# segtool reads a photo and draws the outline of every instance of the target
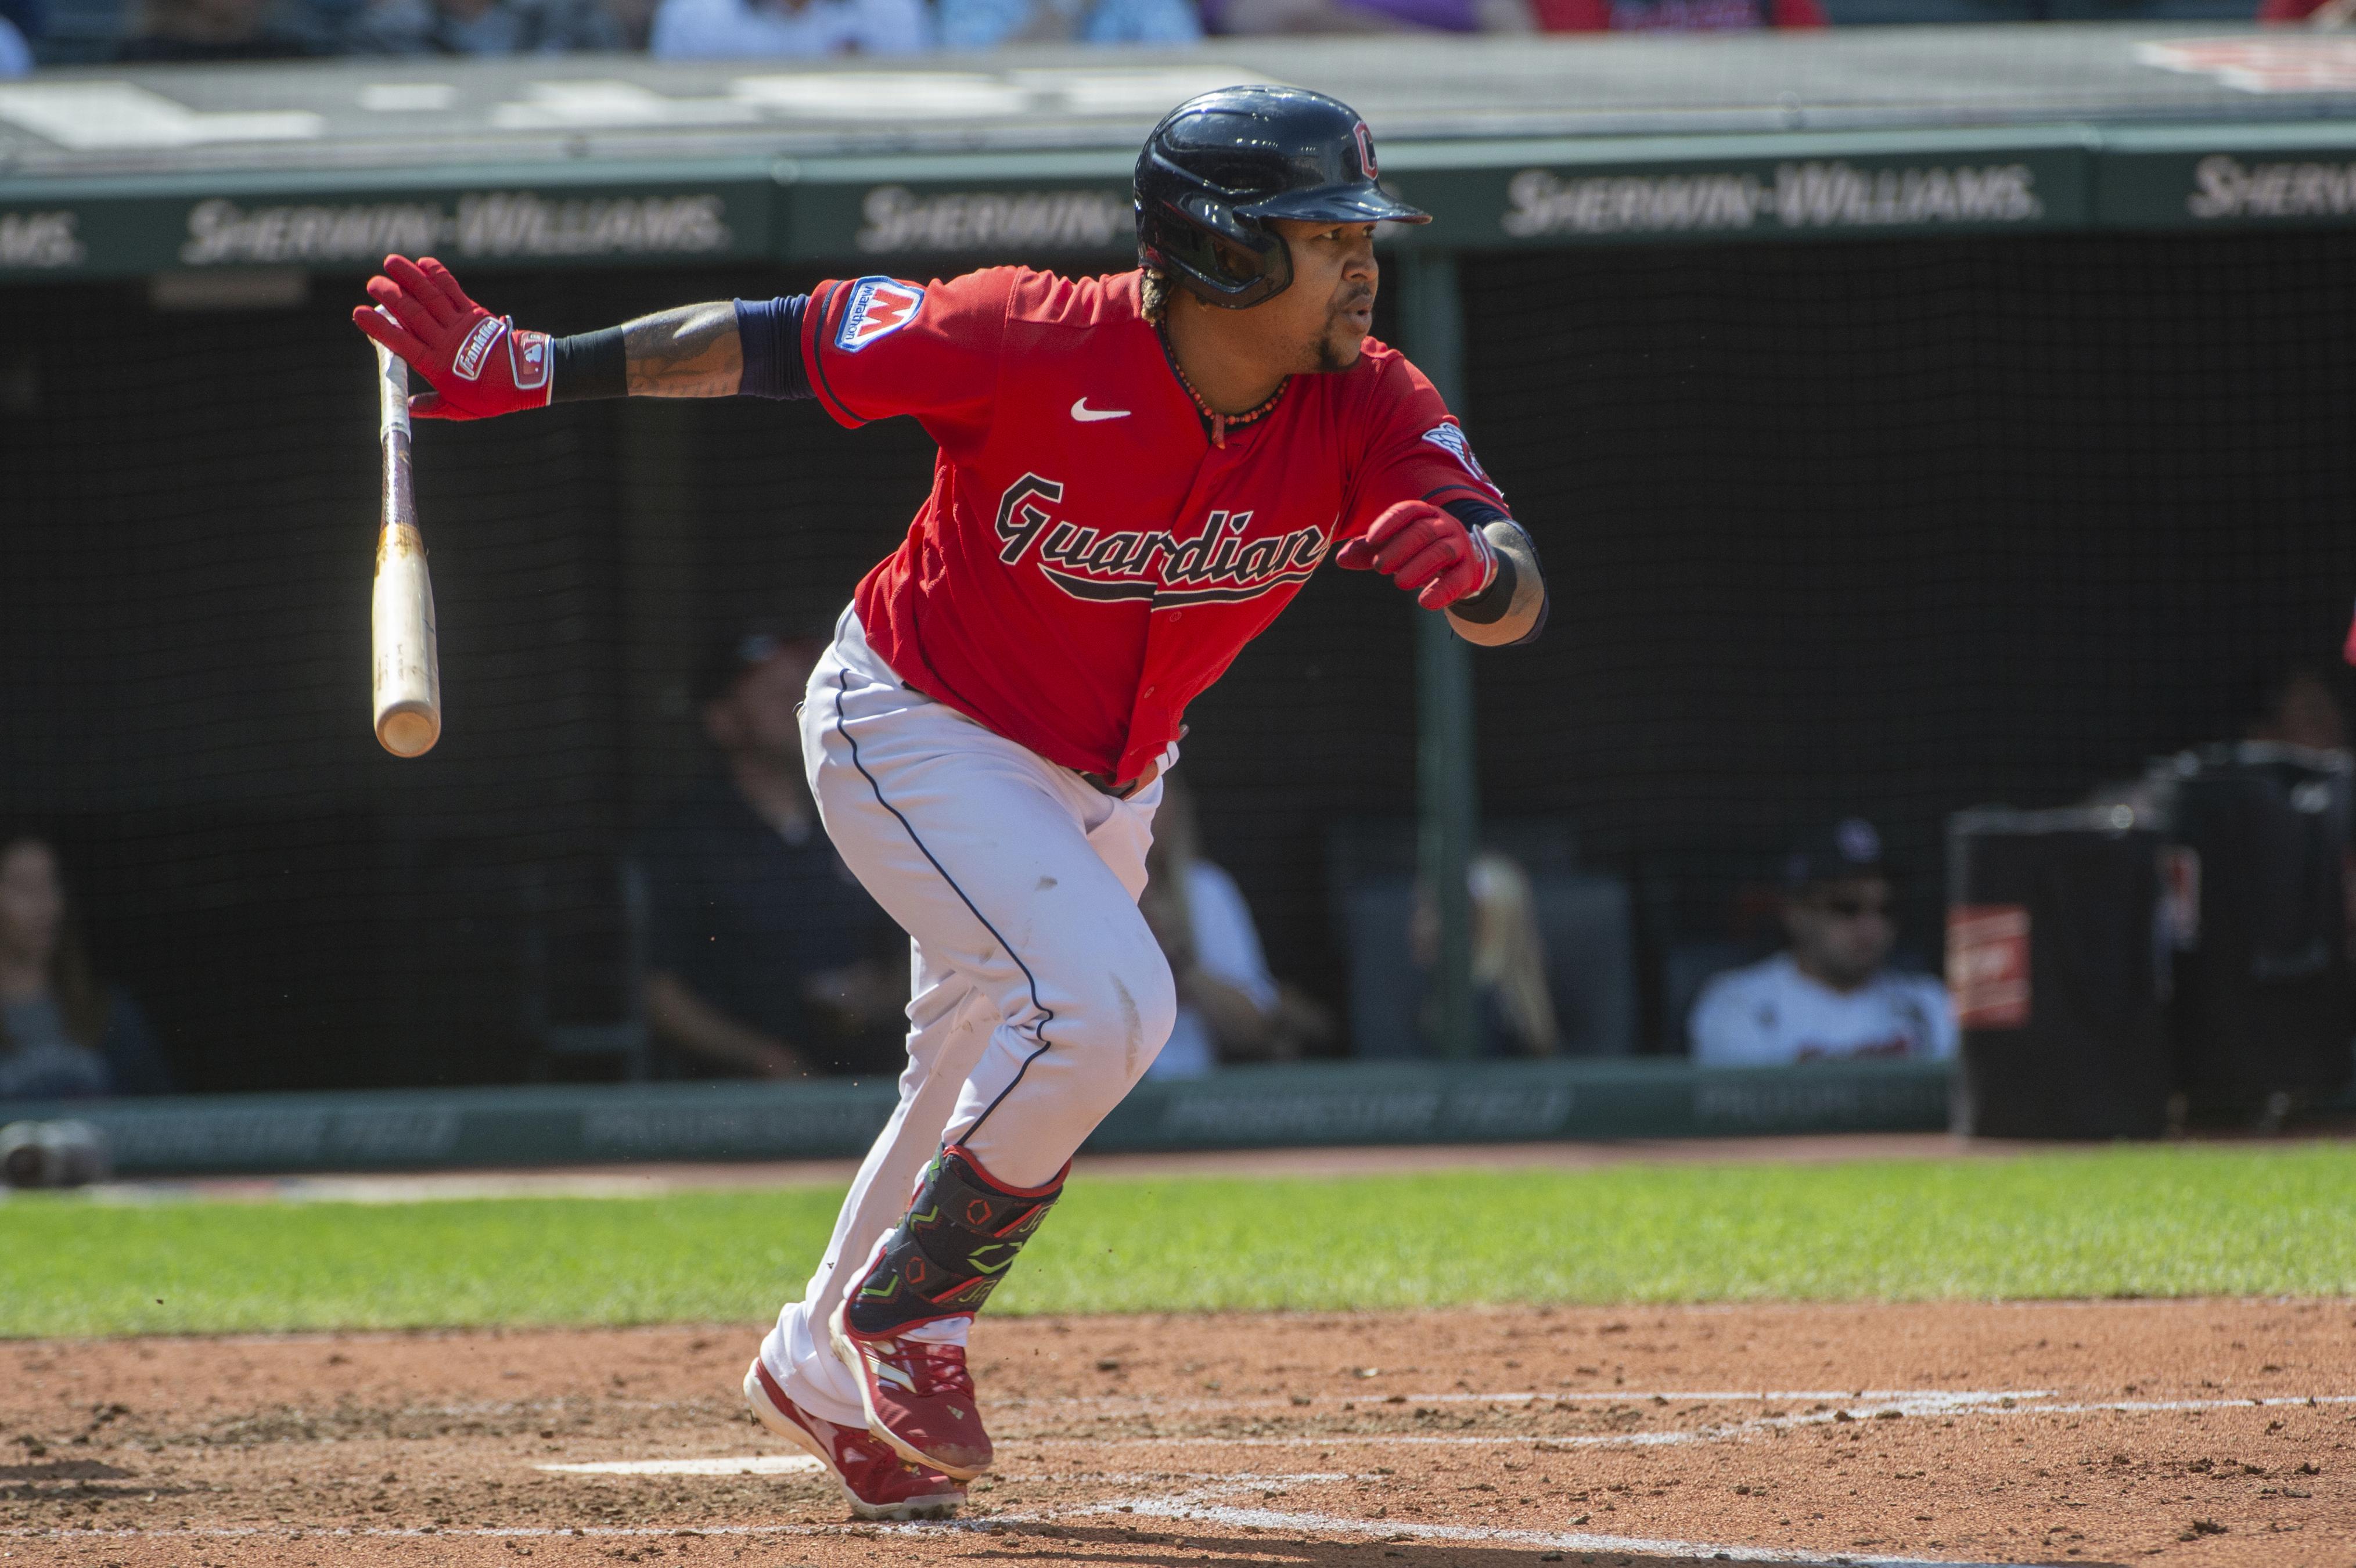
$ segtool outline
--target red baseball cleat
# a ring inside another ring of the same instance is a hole
[[[866,1520],[898,1520],[952,1518],[967,1498],[964,1485],[934,1468],[910,1463],[870,1433],[834,1424],[802,1409],[785,1393],[756,1355],[744,1377],[744,1391],[748,1406],[764,1427],[812,1455],[841,1485],[855,1515]]]
[[[862,1335],[846,1325],[848,1303],[837,1309],[830,1322],[831,1347],[858,1380],[870,1433],[913,1464],[934,1468],[961,1481],[979,1476],[992,1463],[993,1448],[981,1420],[962,1347],[916,1342],[892,1335]]]

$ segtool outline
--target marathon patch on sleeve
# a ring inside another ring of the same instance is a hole
[[[860,278],[854,283],[836,336],[837,349],[853,354],[907,325],[917,317],[926,297],[922,287],[881,275]]]
[[[1452,422],[1442,424],[1425,433],[1422,439],[1450,452],[1473,478],[1494,489],[1495,486],[1479,464],[1461,426]]]
[[[463,341],[454,357],[453,370],[458,376],[470,381],[477,380],[493,349],[510,328],[510,320],[505,317],[488,317],[477,324]]]

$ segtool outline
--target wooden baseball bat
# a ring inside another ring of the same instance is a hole
[[[372,691],[375,734],[385,749],[404,758],[421,756],[436,745],[442,725],[434,607],[426,554],[416,520],[412,489],[407,367],[401,359],[379,344],[380,435],[382,460],[381,520],[379,532],[372,603]]]

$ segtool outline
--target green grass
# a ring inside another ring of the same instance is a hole
[[[1483,1172],[1333,1180],[1102,1180],[1077,1184],[992,1304],[996,1313],[1424,1306],[1462,1303],[2088,1297],[2221,1294],[2356,1294],[2356,1147],[2304,1145],[2271,1148],[2117,1148],[2000,1160],[1824,1165],[1622,1166],[1586,1172]],[[646,1199],[520,1198],[390,1206],[171,1203],[125,1208],[52,1197],[0,1203],[0,1337],[357,1327],[760,1320],[798,1290],[831,1225],[832,1190],[686,1192]]]

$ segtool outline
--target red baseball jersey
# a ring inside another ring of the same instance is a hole
[[[1349,371],[1294,376],[1274,410],[1214,446],[1141,306],[1139,272],[1077,281],[1021,268],[997,268],[925,285],[878,276],[821,284],[803,317],[803,353],[810,384],[830,413],[847,427],[897,414],[916,415],[938,444],[934,487],[900,548],[862,580],[854,601],[871,647],[908,683],[1059,765],[1123,781],[1139,776],[1178,736],[1185,707],[1286,605],[1333,545],[1364,532],[1385,509],[1403,499],[1503,501],[1434,388],[1401,354],[1372,339]]]

